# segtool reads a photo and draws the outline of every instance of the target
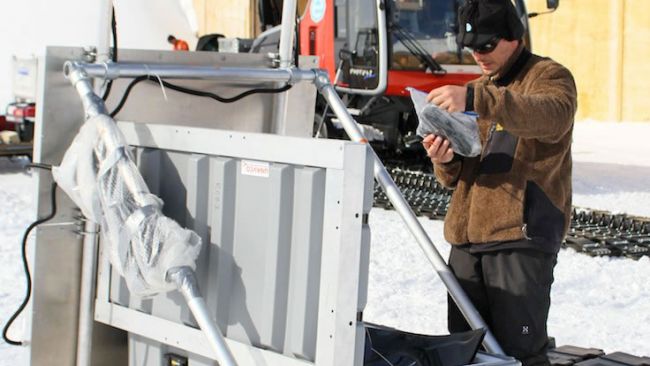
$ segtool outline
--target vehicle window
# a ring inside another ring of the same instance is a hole
[[[440,64],[475,64],[468,50],[459,49],[456,43],[456,36],[458,32],[457,17],[457,9],[465,0],[393,0],[390,17],[393,25],[390,33],[392,49],[390,62],[392,69],[416,70],[425,68],[420,59],[414,54],[412,45],[406,45],[403,38],[408,38],[424,51],[429,54]]]

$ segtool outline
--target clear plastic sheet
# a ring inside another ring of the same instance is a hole
[[[416,132],[417,135],[423,138],[430,134],[433,134],[444,137],[450,142],[451,147],[455,153],[468,157],[478,156],[481,152],[481,144],[479,136],[478,126],[476,121],[477,117],[474,113],[456,112],[450,113],[437,107],[432,103],[427,103],[426,98],[427,94],[414,88],[406,88],[410,93],[418,118],[419,122]]]
[[[101,225],[101,238],[109,247],[111,264],[124,278],[132,294],[144,297],[175,289],[176,285],[166,280],[168,271],[176,267],[186,266],[193,269],[201,246],[201,238],[192,231],[181,228],[179,224],[163,215],[161,211],[163,202],[150,192],[132,159],[124,138],[113,120],[105,115],[99,115],[88,120],[82,127],[64,156],[60,166],[53,169],[54,178],[62,189],[67,193],[87,218]]]

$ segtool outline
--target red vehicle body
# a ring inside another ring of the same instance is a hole
[[[313,18],[310,9],[314,0],[309,0],[304,14],[300,21],[299,43],[301,55],[307,55],[318,56],[321,68],[327,70],[331,80],[335,80],[337,68],[337,59],[335,43],[336,26],[335,21],[335,0],[325,0],[325,11],[322,20],[316,22]],[[450,84],[457,85],[462,85],[476,78],[480,75],[476,68],[467,68],[442,74],[426,72],[422,70],[396,70],[389,67],[388,74],[388,84],[384,94],[388,96],[409,96],[405,88],[410,86],[422,90],[430,90],[437,87]]]
[[[34,103],[24,102],[15,102],[8,105],[5,116],[0,116],[0,131],[6,130],[15,131],[18,135],[20,142],[8,144],[0,144],[0,156],[8,156],[25,155],[31,158],[32,154],[32,143],[34,131],[34,126],[36,111]]]

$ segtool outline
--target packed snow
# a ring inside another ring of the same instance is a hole
[[[607,352],[621,351],[640,356],[650,356],[650,257],[635,260],[623,258],[592,258],[569,249],[560,251],[552,293],[552,305],[548,324],[550,336],[555,337],[557,345],[569,344],[584,347],[602,348]],[[370,218],[372,245],[367,307],[364,314],[365,320],[415,332],[434,334],[446,333],[446,292],[441,282],[396,213],[373,208]],[[650,145],[644,141],[650,134],[650,123],[623,123],[581,122],[576,125],[573,148],[574,164],[574,205],[650,217]],[[35,216],[34,177],[22,170],[26,160],[1,158],[0,163],[0,243],[0,318],[3,324],[21,301],[24,293],[23,271],[20,261],[20,242],[23,231]],[[421,222],[445,259],[450,249],[442,237],[442,222],[421,218]],[[24,349],[0,342],[0,366],[17,365],[24,357]],[[12,338],[21,339],[23,323],[20,317],[10,332]]]

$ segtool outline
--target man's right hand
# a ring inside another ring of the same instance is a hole
[[[437,136],[432,134],[428,134],[423,140],[422,143],[424,147],[427,152],[427,156],[430,158],[432,163],[437,164],[442,164],[450,162],[454,156],[454,151],[450,146],[449,141],[441,136]]]

